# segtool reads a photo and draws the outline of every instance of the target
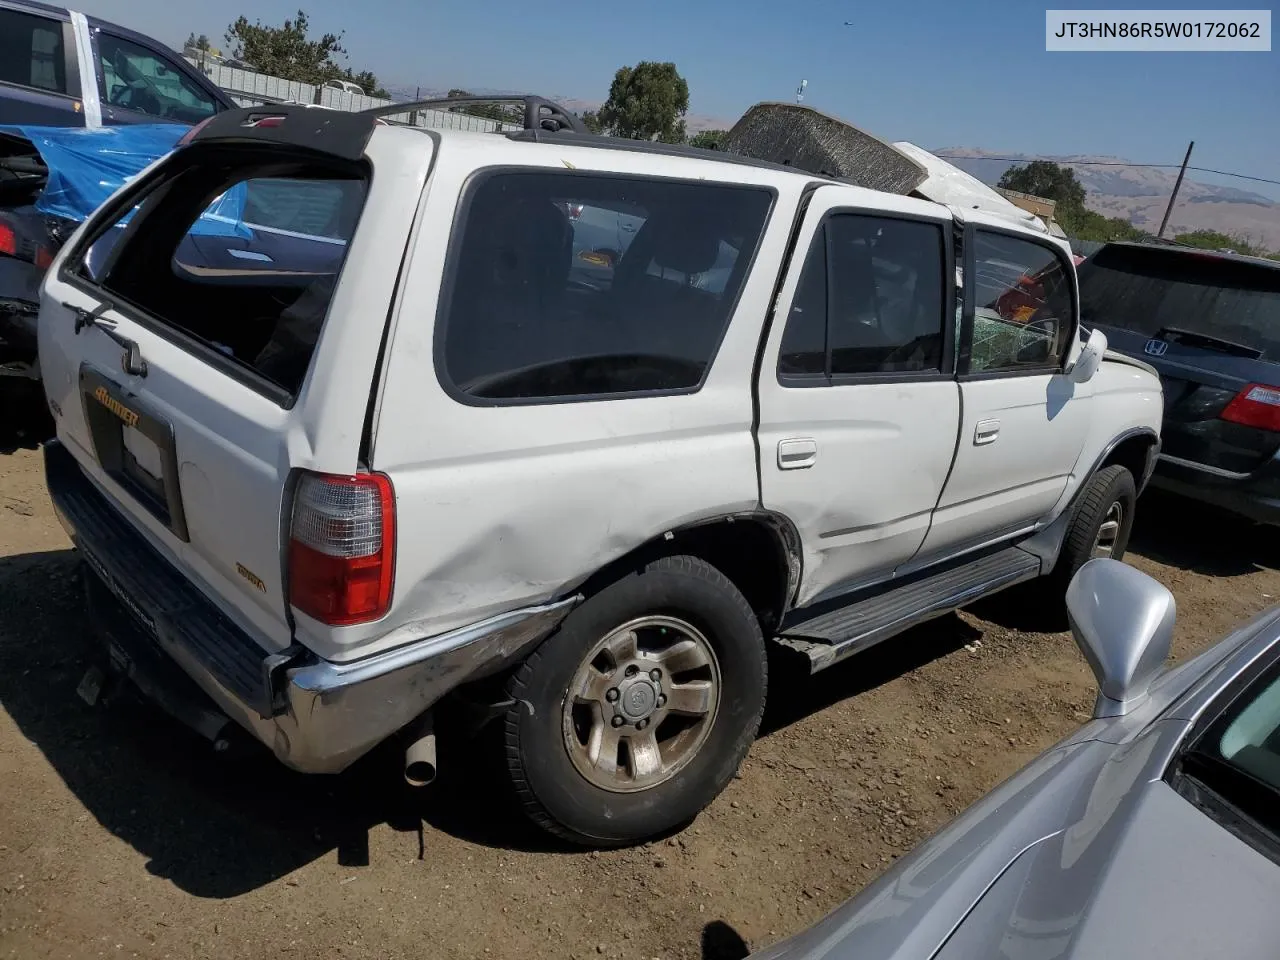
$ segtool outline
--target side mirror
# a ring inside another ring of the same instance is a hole
[[[1085,383],[1092,379],[1098,370],[1108,346],[1107,336],[1098,329],[1093,329],[1070,372],[1070,376],[1073,382],[1080,383]]]
[[[1096,678],[1099,691],[1093,714],[1095,718],[1125,716],[1146,699],[1151,682],[1160,674],[1171,647],[1176,612],[1175,599],[1167,588],[1134,568],[1113,559],[1095,558],[1084,564],[1071,581],[1066,594],[1066,605],[1073,636]]]

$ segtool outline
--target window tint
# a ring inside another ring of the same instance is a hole
[[[701,383],[719,345],[763,229],[772,197],[765,189],[572,173],[493,173],[473,188],[455,239],[449,269],[453,289],[441,307],[439,360],[443,377],[463,394],[485,399],[539,399],[695,388]]]
[[[839,375],[940,371],[946,325],[943,231],[939,225],[917,221],[849,214],[830,216],[815,238],[806,259],[780,347],[779,372],[784,375]]]
[[[846,215],[831,218],[829,223],[831,284],[828,311],[832,375],[940,370],[945,319],[943,313],[943,232],[938,225],[906,220]]]
[[[130,41],[101,32],[98,37],[98,48],[102,69],[104,99],[109,105],[179,122],[196,123],[215,113],[218,107],[213,98],[190,79],[173,61]]]
[[[6,9],[0,9],[0,81],[60,93],[66,93],[66,81],[62,26],[59,21]]]
[[[779,373],[793,375],[826,375],[827,297],[827,254],[826,231],[825,226],[817,232],[805,261],[782,339],[779,360]]]
[[[1072,328],[1071,278],[1063,257],[1042,245],[1012,237],[979,230],[975,231],[974,312],[967,372],[971,373],[1044,369],[1062,362],[1067,336]]]
[[[1262,351],[1264,360],[1280,359],[1280,266],[1254,263],[1172,248],[1108,245],[1079,267],[1081,318],[1085,325],[1097,324],[1130,330],[1147,337],[1156,337],[1162,330],[1171,329],[1223,339]]]
[[[306,374],[368,187],[364,179],[347,169],[298,163],[284,169],[272,168],[282,176],[254,176],[255,169],[212,157],[183,171],[120,219],[89,251],[80,272],[161,323],[199,341],[293,395]],[[273,217],[254,205],[265,197],[289,199],[287,213]],[[254,222],[254,217],[305,230],[281,229]],[[236,169],[228,181],[226,169]]]

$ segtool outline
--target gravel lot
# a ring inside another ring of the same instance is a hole
[[[594,854],[562,848],[526,824],[508,797],[495,750],[443,745],[441,781],[418,795],[399,785],[394,755],[375,755],[338,779],[302,778],[257,753],[227,762],[150,707],[125,703],[91,710],[74,693],[92,654],[81,610],[77,565],[44,492],[38,452],[20,451],[0,457],[0,957],[197,957],[682,958],[742,956],[812,923],[967,805],[1087,717],[1094,690],[1067,634],[1039,632],[998,598],[974,611],[942,618],[812,679],[776,670],[765,728],[736,782],[683,834],[642,848]],[[1154,493],[1142,499],[1131,562],[1171,586],[1180,606],[1175,655],[1183,658],[1280,596],[1279,548],[1274,534]]]

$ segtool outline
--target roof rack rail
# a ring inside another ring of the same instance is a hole
[[[585,134],[589,132],[578,117],[566,108],[542,97],[529,94],[510,93],[506,94],[453,96],[395,103],[360,111],[360,115],[376,117],[395,115],[421,109],[446,109],[467,105],[520,104],[524,109],[523,124],[525,130],[558,132],[564,130]]]

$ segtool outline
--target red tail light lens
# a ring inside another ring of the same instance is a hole
[[[305,474],[296,490],[290,532],[289,559],[289,602],[301,612],[327,625],[342,626],[377,620],[389,610],[394,578],[395,524],[394,491],[386,475],[371,473],[348,476]]]
[[[1231,400],[1219,417],[1223,420],[1272,431],[1280,431],[1280,388],[1257,384],[1250,384]]]
[[[17,239],[14,230],[4,223],[0,223],[0,254],[4,254],[12,256],[17,256]]]

